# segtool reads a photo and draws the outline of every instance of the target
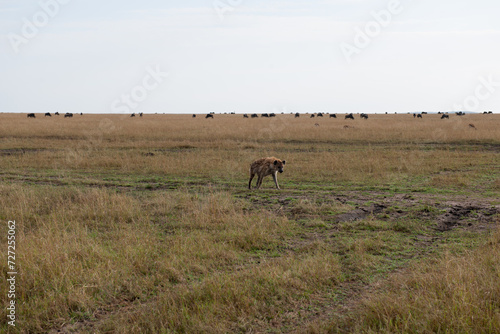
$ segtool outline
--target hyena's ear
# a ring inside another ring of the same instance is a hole
[[[274,162],[274,165],[277,165],[278,161],[276,159]]]
[[[282,162],[284,166],[286,162],[286,161],[284,159]]]

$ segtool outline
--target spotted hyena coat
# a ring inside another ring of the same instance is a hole
[[[259,176],[258,177],[256,187],[256,189],[259,189],[265,176],[272,175],[274,181],[277,189],[280,189],[277,179],[277,172],[282,173],[285,164],[285,160],[281,160],[274,157],[268,157],[259,159],[253,162],[250,167],[250,172],[249,189],[251,189],[251,183],[255,175]]]

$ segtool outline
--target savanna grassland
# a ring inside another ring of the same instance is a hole
[[[275,118],[244,119],[241,115],[215,115],[214,119],[184,115],[146,115],[132,118],[127,115],[85,115],[26,118],[26,114],[0,114],[0,232],[1,270],[7,278],[7,221],[16,220],[16,265],[19,273],[16,284],[16,327],[8,326],[6,306],[0,310],[0,331],[15,333],[264,333],[500,333],[500,114],[453,116],[442,121],[438,115],[424,115],[423,119],[414,119],[412,115],[370,115],[368,120],[337,118],[279,115]],[[254,159],[271,155],[286,160],[285,173],[277,175],[282,190],[276,190],[270,176],[264,180],[261,190],[248,190],[248,167]],[[2,306],[8,304],[6,279],[0,281]]]

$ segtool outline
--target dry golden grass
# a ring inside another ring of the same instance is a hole
[[[22,114],[0,114],[2,137],[9,137],[13,140],[25,139],[28,143],[32,139],[40,139],[48,142],[54,139],[62,140],[86,139],[91,138],[96,142],[102,140],[105,146],[117,146],[124,140],[132,147],[154,147],[156,143],[161,148],[167,142],[171,143],[167,147],[186,144],[194,142],[210,146],[234,142],[243,139],[249,143],[253,139],[256,143],[264,140],[279,141],[331,141],[354,140],[376,142],[446,142],[476,140],[496,140],[498,135],[497,123],[500,117],[496,114],[486,115],[468,115],[460,117],[453,116],[448,120],[440,120],[438,115],[428,115],[421,119],[415,119],[410,115],[370,115],[370,120],[344,120],[341,115],[336,119],[322,118],[308,119],[306,115],[296,119],[291,115],[279,115],[275,118],[244,119],[239,115],[215,115],[215,119],[204,119],[203,115],[193,119],[190,115],[146,115],[142,118],[131,118],[126,115],[76,115],[71,119],[55,116],[45,119],[42,114],[35,119],[28,119]],[[477,131],[467,127],[472,121],[476,125]],[[345,124],[354,125],[353,129],[343,130]],[[321,126],[315,127],[315,122]]]
[[[215,119],[193,118],[189,115],[146,115],[142,118],[119,115],[76,115],[71,119],[38,115],[35,120],[19,114],[0,114],[0,219],[17,221],[18,305],[18,328],[0,327],[0,331],[34,333],[60,330],[64,332],[137,333],[265,332],[275,326],[275,332],[305,331],[302,314],[313,320],[347,295],[345,284],[369,285],[424,253],[414,241],[431,237],[451,244],[435,227],[433,219],[440,215],[448,193],[458,196],[478,191],[485,202],[498,204],[500,124],[499,115],[470,115],[441,120],[437,114],[414,120],[411,115],[372,115],[365,121],[279,115],[273,119],[245,119],[240,115],[215,115]],[[450,319],[443,322],[443,332],[486,332],[498,325],[498,290],[492,286],[498,271],[498,233],[487,247],[463,256],[447,255],[393,277],[389,285],[379,284],[381,293],[368,297],[351,316],[311,322],[311,331],[404,332],[438,332],[440,315]],[[287,160],[284,174],[279,176],[283,191],[275,191],[267,178],[261,191],[247,191],[249,164],[256,158],[273,155]],[[389,218],[372,214],[355,221],[336,221],[338,215],[400,193],[421,195],[421,199],[402,209],[396,197],[385,213]],[[0,248],[7,249],[6,233],[0,233]],[[1,261],[0,270],[7,272],[7,261]],[[4,306],[8,298],[3,292],[0,299]],[[0,317],[6,319],[6,308],[1,308]],[[5,291],[5,281],[0,281],[0,290]],[[470,319],[480,319],[476,328]],[[478,231],[473,242],[482,240]],[[473,122],[478,130],[467,127]]]
[[[497,114],[456,116],[448,120],[440,120],[438,115],[428,115],[423,119],[415,119],[410,115],[372,115],[369,120],[318,119],[294,118],[291,114],[269,119],[245,119],[238,115],[215,115],[215,119],[193,118],[189,115],[146,115],[142,118],[131,118],[126,115],[76,115],[71,119],[56,117],[29,119],[19,114],[1,114],[0,119],[0,131],[3,142],[1,167],[3,171],[32,169],[73,170],[113,170],[126,173],[147,173],[186,177],[209,177],[226,178],[233,181],[247,173],[248,165],[256,158],[273,155],[285,158],[290,163],[286,173],[293,179],[309,180],[311,174],[320,181],[333,180],[354,182],[385,181],[397,180],[402,175],[427,175],[447,169],[452,170],[481,161],[487,164],[493,162],[494,156],[475,147],[498,142],[500,118]],[[342,129],[345,123],[356,124],[354,129]],[[431,184],[452,182],[437,178]],[[477,126],[477,132],[467,126],[472,122]],[[313,126],[316,121],[320,127]]]
[[[179,303],[193,293],[186,283],[216,272],[226,278],[218,282],[216,278],[206,284],[217,291],[199,287],[199,293],[220,295],[221,284],[235,284],[235,291],[257,272],[272,285],[278,274],[275,270],[288,271],[294,268],[291,280],[299,280],[295,276],[307,275],[313,281],[313,274],[321,282],[327,280],[322,272],[313,272],[327,269],[333,280],[336,273],[324,262],[317,269],[308,256],[301,260],[294,258],[279,261],[281,268],[265,264],[245,271],[247,278],[225,272],[224,268],[244,264],[246,252],[274,248],[279,242],[278,237],[285,234],[288,227],[286,218],[274,216],[268,212],[245,214],[241,204],[224,193],[214,193],[207,195],[194,195],[183,192],[172,192],[144,202],[103,189],[80,190],[76,189],[53,189],[45,187],[26,189],[19,186],[1,186],[0,191],[2,217],[15,217],[18,225],[17,250],[20,275],[16,294],[23,305],[17,315],[23,332],[42,332],[66,322],[68,316],[80,321],[91,318],[95,310],[116,303],[126,305],[135,300],[145,301],[158,294],[168,303],[171,298],[179,298]],[[217,321],[217,310],[200,311],[200,317],[213,317],[213,321]],[[261,293],[246,297],[244,291],[239,291],[242,298],[260,298]],[[182,328],[181,324],[166,318],[173,328]],[[324,254],[325,258],[330,258],[335,268],[335,256]],[[158,331],[162,328],[162,319],[156,319]],[[3,272],[7,272],[6,260],[0,266]],[[167,311],[162,317],[179,316]],[[271,298],[273,291],[267,291],[265,295]],[[2,245],[6,245],[6,238],[2,237]],[[0,316],[7,317],[4,308]],[[233,307],[225,304],[217,307]],[[179,291],[188,289],[179,296]]]
[[[500,230],[491,236],[487,244],[474,251],[469,251],[464,255],[459,256],[446,253],[437,260],[426,261],[413,268],[394,275],[383,286],[377,288],[377,292],[367,295],[354,312],[346,316],[337,316],[325,327],[311,326],[311,331],[336,333],[497,333],[500,328],[500,286],[498,282],[500,271]]]

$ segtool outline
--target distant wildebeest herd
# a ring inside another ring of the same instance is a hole
[[[256,113],[250,114],[244,113],[242,118],[269,118],[276,117],[276,113],[264,113],[260,115]],[[313,114],[306,113],[310,118],[323,117],[327,114],[329,118],[337,118],[337,114],[333,113],[332,114],[324,112],[311,113]],[[423,115],[427,115],[428,112],[423,111],[419,113],[413,113],[413,118],[423,118]],[[347,113],[344,118],[346,120],[355,120],[355,116],[354,113]],[[447,113],[437,112],[438,115],[441,115],[440,119],[449,119],[451,116]],[[365,113],[358,113],[360,119],[369,120],[369,115]],[[298,112],[291,112],[290,114],[294,115],[295,118],[298,118],[302,115]],[[205,118],[214,118],[214,112],[210,112],[209,114],[206,114]],[[458,116],[463,116],[467,114],[464,112],[460,111],[454,113]],[[342,128],[347,129],[354,129],[354,126],[346,125]],[[469,128],[477,130],[477,129],[473,124],[469,124]],[[486,112],[486,111],[482,114],[492,114],[492,111]],[[314,123],[314,126],[318,127],[321,125],[318,123]],[[193,114],[192,117],[196,119],[197,114]],[[229,114],[235,114],[233,111]],[[280,114],[284,114],[283,112]],[[384,114],[388,114],[387,112]],[[409,112],[406,114],[410,114]]]
[[[73,117],[73,113],[70,113],[68,112],[64,114],[64,118],[71,118]],[[27,116],[27,118],[36,118],[36,117],[35,113],[28,113]],[[49,112],[47,112],[43,115],[46,117],[52,117],[52,114]],[[59,116],[60,115],[59,112],[55,112],[54,114],[55,116]],[[80,115],[83,115],[83,113],[80,113]]]
[[[251,114],[243,114],[243,118],[273,118],[277,116],[275,113],[264,113],[260,114],[255,113]],[[311,114],[305,113],[311,118],[320,117],[324,117],[324,115],[328,115],[329,118],[337,118],[337,114],[333,113],[332,114],[325,112],[316,112]],[[427,113],[423,111],[419,113],[413,113],[413,118],[423,118],[423,115],[427,115]],[[441,115],[440,119],[449,119],[450,115],[446,112],[446,113],[441,112],[437,112],[438,115]],[[354,113],[347,113],[344,118],[346,120],[355,120]],[[368,120],[369,115],[365,113],[360,113],[358,114],[361,119]],[[213,119],[216,112],[211,112],[205,115],[206,119],[210,118]],[[73,113],[68,112],[64,114],[64,118],[73,118]],[[460,111],[454,113],[458,116],[463,116],[467,113]],[[295,118],[299,118],[301,115],[299,112],[291,113]],[[36,118],[35,113],[28,113],[27,116],[29,118]],[[44,117],[52,117],[52,114],[50,112],[46,112]],[[483,114],[492,114],[492,111],[484,111]],[[135,117],[137,113],[132,113],[129,117]],[[196,118],[198,114],[193,114],[191,118]],[[143,113],[141,112],[137,114],[141,117],[143,117]],[[59,116],[59,112],[55,112],[54,115]],[[229,114],[233,115],[236,113],[231,111]],[[471,128],[477,129],[476,128],[471,126]],[[350,128],[347,126],[343,128]],[[84,115],[81,112],[80,115]],[[227,112],[223,114],[227,114]],[[284,114],[283,112],[280,114]],[[387,112],[384,114],[388,114]]]

